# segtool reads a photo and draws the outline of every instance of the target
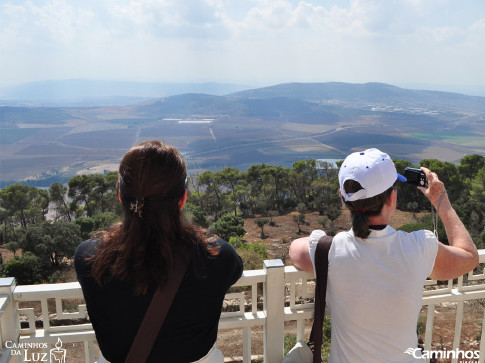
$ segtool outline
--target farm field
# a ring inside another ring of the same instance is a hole
[[[312,158],[327,159],[342,159],[350,152],[370,147],[381,148],[395,158],[409,160],[414,163],[425,158],[436,158],[443,161],[457,162],[467,154],[485,154],[485,99],[438,92],[431,97],[418,91],[399,89],[396,96],[379,98],[371,94],[376,87],[383,87],[383,94],[394,90],[388,85],[374,85],[357,99],[338,92],[333,96],[326,90],[327,84],[309,85],[295,85],[289,84],[241,92],[226,96],[191,94],[167,97],[128,106],[35,108],[31,107],[0,107],[0,181],[2,186],[21,180],[38,186],[49,185],[53,175],[62,182],[83,170],[95,170],[96,165],[117,164],[124,153],[134,144],[150,139],[157,139],[176,146],[184,155],[191,170],[221,169],[228,166],[244,169],[253,164],[262,163],[289,166],[295,161]],[[351,88],[359,85],[344,85]]]

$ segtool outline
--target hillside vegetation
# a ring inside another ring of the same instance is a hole
[[[187,218],[207,229],[207,235],[215,234],[230,241],[244,257],[247,268],[260,268],[262,258],[268,258],[268,245],[264,243],[269,229],[273,230],[284,227],[274,221],[289,212],[293,223],[293,237],[301,233],[308,233],[306,216],[311,216],[314,228],[316,215],[319,226],[332,235],[339,231],[335,222],[343,211],[338,193],[337,168],[330,163],[309,159],[293,163],[291,168],[261,164],[252,165],[245,171],[229,167],[214,172],[208,171],[190,176],[188,202],[184,210]],[[116,171],[104,174],[82,175],[71,178],[67,186],[57,183],[52,184],[48,190],[17,183],[0,190],[0,245],[14,253],[15,257],[1,264],[2,274],[16,277],[20,284],[55,281],[59,278],[62,270],[69,267],[68,262],[80,242],[90,237],[96,231],[108,228],[114,222],[120,220],[122,213],[117,197],[116,185],[117,177]],[[478,248],[485,248],[485,157],[478,155],[470,155],[463,158],[458,165],[433,159],[422,160],[420,164],[436,172],[445,184],[452,203],[471,234]],[[414,213],[429,211],[430,204],[414,186],[401,184],[398,193],[398,210]],[[424,217],[415,224],[402,226],[405,230],[422,229],[433,229],[430,217]],[[248,241],[246,231],[249,219],[263,242]],[[394,160],[399,173],[412,164],[404,160]],[[440,228],[440,241],[447,242],[445,232]],[[289,240],[281,240],[281,244],[288,244]]]

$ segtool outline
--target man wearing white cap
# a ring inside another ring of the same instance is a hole
[[[440,243],[432,231],[422,230],[410,233],[397,231],[387,224],[395,210],[397,198],[396,183],[403,182],[407,179],[398,173],[390,157],[376,148],[348,155],[341,166],[339,173],[340,194],[351,214],[352,220],[352,229],[334,236],[329,255],[327,298],[332,322],[330,363],[410,362],[423,361],[408,353],[410,347],[413,352],[417,345],[416,325],[422,302],[423,283],[427,277],[440,280],[452,279],[470,271],[478,265],[478,253],[475,245],[450,203],[444,185],[438,178],[436,174],[425,168],[421,168],[427,177],[428,188],[418,187],[438,211],[448,236],[449,246]],[[290,248],[290,258],[295,266],[307,272],[314,272],[314,260],[316,245],[325,232],[316,229],[310,236],[293,241]]]

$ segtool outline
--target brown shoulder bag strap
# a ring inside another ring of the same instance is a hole
[[[314,316],[314,320],[310,337],[310,341],[309,346],[313,345],[313,363],[322,363],[321,354],[321,349],[323,341],[323,325],[326,303],[326,294],[328,271],[328,255],[333,238],[329,236],[323,236],[318,242],[315,254],[316,285],[315,290]]]
[[[124,363],[136,363],[145,362],[150,354],[161,327],[164,321],[175,295],[186,272],[190,257],[189,251],[183,251],[183,253],[174,255],[173,267],[171,271],[166,285],[162,287],[157,288],[153,296],[150,304],[147,310],[126,358]]]

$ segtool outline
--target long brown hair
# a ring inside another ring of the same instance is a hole
[[[98,284],[103,285],[107,277],[126,278],[130,271],[137,294],[146,293],[150,280],[162,285],[166,283],[168,272],[171,267],[173,255],[180,248],[195,246],[212,255],[217,254],[217,249],[208,244],[201,229],[186,222],[180,209],[179,202],[186,189],[186,168],[185,163],[176,148],[157,141],[148,141],[132,147],[125,155],[120,163],[118,185],[120,197],[125,217],[122,222],[114,225],[110,230],[101,234],[97,250],[93,257],[92,274]]]
[[[344,201],[351,213],[352,223],[352,229],[355,236],[360,238],[365,239],[370,235],[370,222],[368,218],[370,216],[376,216],[380,214],[383,206],[389,199],[393,189],[397,188],[397,180],[389,189],[382,193],[373,197],[354,201]],[[346,193],[354,193],[362,189],[361,184],[353,180],[348,180],[344,182],[344,188]]]

